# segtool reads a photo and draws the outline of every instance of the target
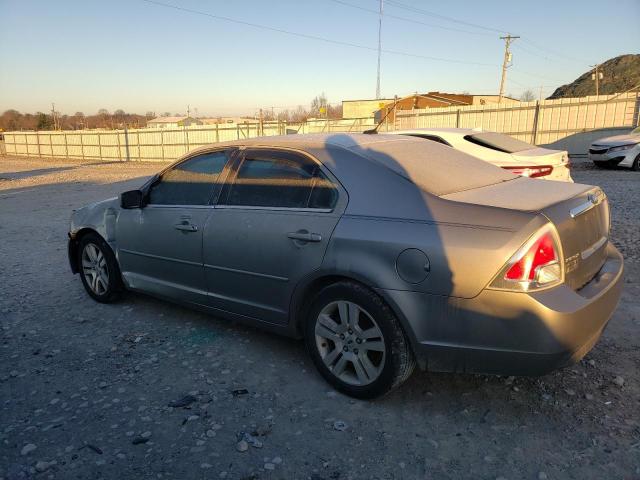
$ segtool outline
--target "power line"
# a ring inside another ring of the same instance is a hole
[[[497,29],[461,20],[418,8],[408,5],[402,3],[395,0],[387,0],[389,4],[390,4],[399,8],[424,15],[442,19],[448,21],[476,28],[503,34],[507,32],[501,29]]]
[[[153,5],[193,14],[204,16],[218,20],[248,26],[255,28],[279,33],[333,44],[377,52],[377,48],[359,44],[313,35],[298,32],[294,32],[274,27],[245,21],[188,8],[174,5],[154,0],[140,0]],[[436,61],[451,63],[493,67],[498,65],[492,64],[445,58],[428,56],[395,50],[382,49],[381,52],[390,54]]]
[[[432,28],[436,28],[461,33],[466,33],[475,35],[494,36],[490,33],[478,32],[451,27],[448,27],[439,25],[426,23],[418,20],[399,16],[387,13],[385,13],[384,17],[420,25]],[[356,5],[340,0],[327,0],[338,4],[377,15],[380,13],[376,10]]]
[[[558,57],[560,57],[566,60],[568,60],[585,65],[589,61],[568,56],[550,48],[542,46],[531,40],[527,37],[523,37],[522,40],[537,49],[541,51],[545,51],[549,52]]]

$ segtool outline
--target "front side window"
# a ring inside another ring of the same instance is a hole
[[[162,205],[207,205],[217,181],[229,157],[229,151],[220,151],[199,155],[179,164],[174,168],[163,174],[159,181],[151,189],[149,193],[149,204]]]
[[[337,199],[337,192],[334,186],[321,171],[316,163],[301,155],[288,152],[252,152],[247,152],[238,172],[236,179],[230,189],[226,203],[227,205],[289,208],[320,208],[324,209],[333,208]]]

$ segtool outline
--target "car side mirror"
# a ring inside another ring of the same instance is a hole
[[[144,205],[144,193],[140,190],[133,190],[122,193],[120,196],[120,202],[121,208],[125,209],[129,209],[142,208]]]

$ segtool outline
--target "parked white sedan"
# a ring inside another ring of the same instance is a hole
[[[630,168],[636,171],[640,171],[640,127],[638,127],[626,135],[620,135],[603,138],[596,141],[589,147],[589,157],[597,167],[612,167],[617,166]]]
[[[529,144],[504,134],[476,129],[448,128],[426,128],[422,129],[402,130],[387,133],[406,135],[422,138],[444,144],[510,171],[517,175],[554,180],[573,182],[568,166],[568,153],[564,151],[548,149]]]

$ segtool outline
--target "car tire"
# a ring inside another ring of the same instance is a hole
[[[632,170],[635,171],[640,171],[640,153],[635,159],[631,167]]]
[[[350,396],[363,399],[373,398],[386,394],[409,378],[415,366],[415,359],[407,338],[396,316],[382,298],[361,284],[349,281],[343,281],[328,286],[321,290],[313,300],[305,322],[305,342],[314,364],[325,379],[338,390]]]
[[[101,303],[110,303],[116,301],[120,296],[124,288],[119,267],[112,249],[98,234],[88,233],[80,238],[77,253],[77,265],[83,285],[89,295],[95,300]]]

